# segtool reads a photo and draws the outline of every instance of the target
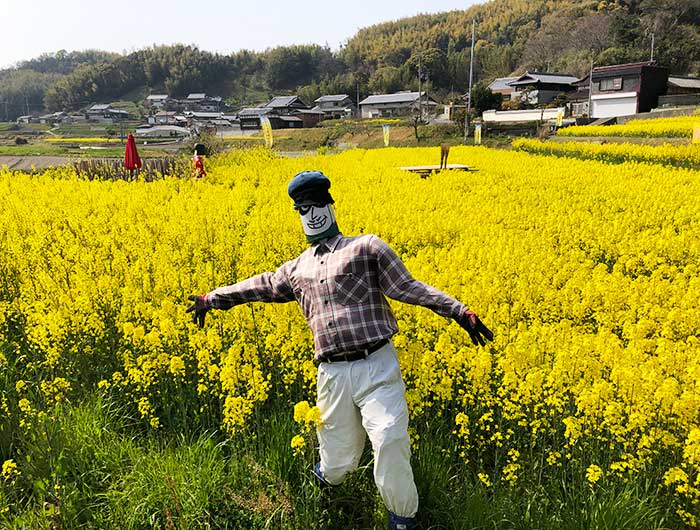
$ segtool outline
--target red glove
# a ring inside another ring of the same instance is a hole
[[[486,341],[493,341],[493,333],[484,325],[476,314],[470,310],[466,309],[454,320],[468,332],[473,343],[476,346],[480,345],[485,347]]]

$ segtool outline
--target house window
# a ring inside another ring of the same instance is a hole
[[[623,82],[622,77],[616,77],[618,78],[602,79],[600,82],[600,91],[605,91],[618,90],[622,89]]]

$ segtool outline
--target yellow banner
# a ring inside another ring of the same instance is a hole
[[[383,138],[385,147],[388,147],[390,142],[390,126],[388,125],[383,125]]]
[[[482,125],[478,123],[475,127],[474,134],[474,141],[475,145],[481,145],[482,141]]]
[[[557,127],[561,127],[563,123],[563,120],[564,114],[562,111],[558,111],[556,119],[556,123]]]
[[[694,144],[700,144],[700,122],[699,124],[695,124],[693,133],[692,142]]]
[[[272,148],[274,143],[273,137],[272,128],[269,118],[267,116],[263,116],[259,119],[261,124],[266,147],[268,148]]]

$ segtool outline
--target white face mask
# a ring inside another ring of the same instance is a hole
[[[299,208],[299,211],[304,231],[307,236],[317,236],[327,231],[335,222],[335,218],[332,206],[329,204],[324,206],[312,206]]]

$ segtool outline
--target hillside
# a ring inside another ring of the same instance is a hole
[[[655,33],[655,59],[676,74],[700,74],[700,4],[695,0],[492,0],[465,10],[415,16],[363,28],[338,51],[315,45],[277,47],[261,52],[242,51],[225,56],[182,45],[158,46],[123,55],[97,51],[50,53],[0,72],[0,119],[11,120],[26,113],[60,110],[76,110],[96,102],[124,100],[136,101],[149,92],[166,92],[175,97],[199,90],[220,95],[232,106],[256,104],[275,94],[296,92],[309,103],[323,93],[366,94],[418,88],[418,67],[425,87],[440,99],[467,90],[472,19],[477,21],[475,81],[485,83],[496,77],[530,69],[585,74],[591,62],[602,65],[648,59],[650,52],[650,34]]]

